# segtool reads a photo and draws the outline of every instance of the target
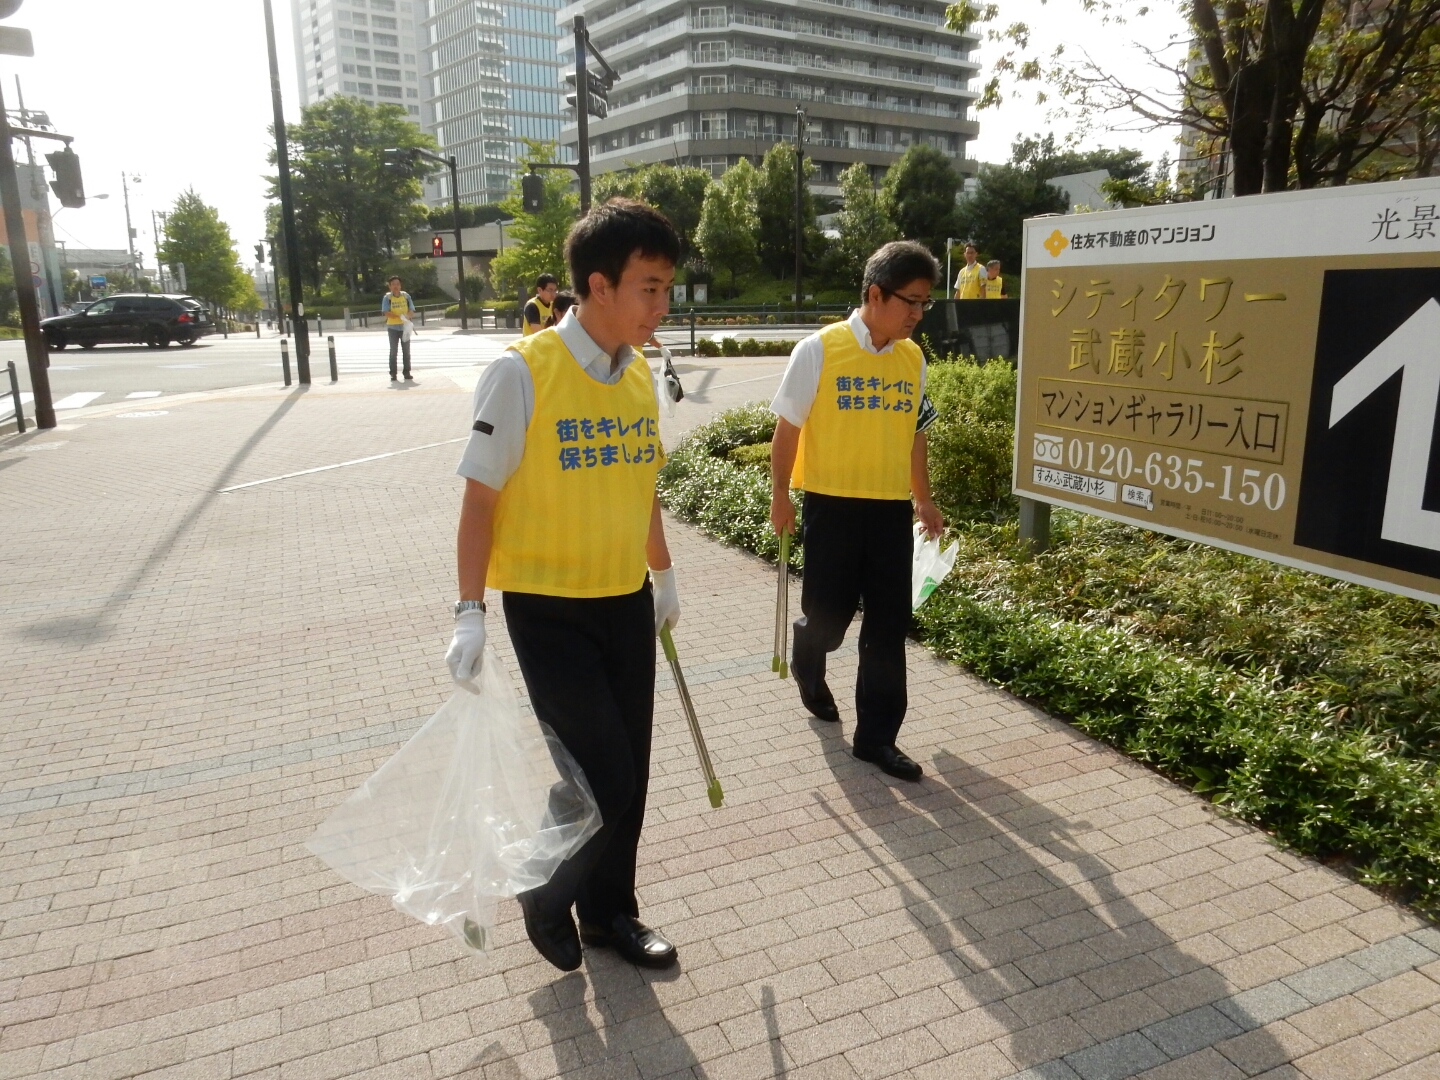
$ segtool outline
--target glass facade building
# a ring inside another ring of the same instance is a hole
[[[421,29],[426,124],[447,153],[457,157],[461,201],[480,204],[498,201],[508,196],[513,176],[524,167],[524,140],[557,141],[560,135],[563,97],[556,14],[560,3],[541,0],[426,0]],[[432,203],[450,199],[449,176],[443,174],[426,191]]]

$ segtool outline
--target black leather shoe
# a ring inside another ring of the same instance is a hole
[[[645,926],[637,920],[625,915],[617,915],[612,921],[610,930],[606,930],[581,922],[580,927],[580,939],[589,947],[613,947],[623,958],[636,965],[653,968],[667,968],[677,961],[676,948],[658,932]]]
[[[800,695],[802,703],[809,712],[818,719],[829,722],[839,722],[841,718],[834,700],[827,688],[824,692],[823,696],[812,699],[801,688]]]
[[[902,780],[917,781],[923,776],[923,770],[919,764],[892,745],[875,748],[857,746],[853,747],[853,754],[857,759],[875,764],[886,773]]]
[[[527,935],[535,947],[545,959],[562,971],[572,971],[580,968],[582,957],[580,942],[574,922],[567,910],[559,919],[547,917],[541,913],[538,901],[532,893],[521,893],[517,898],[521,906]]]
[[[414,381],[414,378],[412,374],[406,373],[404,376],[404,381]]]

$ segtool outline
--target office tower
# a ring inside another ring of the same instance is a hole
[[[422,123],[417,40],[422,0],[291,0],[301,106],[311,105],[329,96],[354,96],[373,104],[400,104],[415,123]]]
[[[563,94],[557,48],[556,3],[545,0],[428,0],[422,29],[426,68],[426,121],[446,153],[457,156],[461,200],[479,204],[498,201],[510,194],[511,180],[526,155],[523,140],[555,141],[559,137]],[[449,200],[449,176],[442,174],[426,191],[432,202]]]
[[[758,159],[773,142],[794,139],[797,105],[805,109],[808,132],[806,150],[819,167],[812,188],[835,194],[837,175],[853,162],[865,162],[877,177],[913,143],[930,143],[952,158],[958,171],[969,175],[977,168],[964,151],[979,129],[967,112],[978,95],[969,86],[979,67],[973,56],[979,36],[952,32],[944,27],[946,5],[940,0],[733,0],[729,4],[671,0],[580,0],[557,13],[561,27],[569,27],[575,15],[585,15],[592,41],[622,77],[611,92],[609,117],[590,120],[591,162],[596,173],[659,160],[698,165],[718,175],[742,156]],[[573,153],[578,133],[570,109],[560,140]],[[573,46],[562,36],[564,59],[573,67]]]

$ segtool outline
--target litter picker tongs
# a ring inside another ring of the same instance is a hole
[[[774,641],[774,653],[772,659],[772,671],[778,673],[780,678],[784,679],[788,677],[788,583],[789,577],[788,570],[791,534],[787,529],[780,534],[777,568],[778,573]]]
[[[714,770],[677,654],[668,623],[662,627],[659,635],[666,658],[670,665],[707,786],[707,794],[712,808],[719,808],[723,802],[723,791]]]

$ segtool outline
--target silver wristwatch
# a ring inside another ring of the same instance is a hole
[[[475,610],[486,612],[487,609],[484,601],[468,600],[459,600],[454,603],[453,610],[454,615],[457,619],[464,612]]]

